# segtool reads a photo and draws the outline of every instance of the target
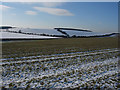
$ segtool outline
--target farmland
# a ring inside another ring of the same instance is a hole
[[[2,43],[2,59],[1,57],[2,64],[1,62],[2,68],[2,81],[3,79],[2,87],[9,88],[74,88],[72,89],[79,88],[110,88],[114,89],[119,88],[118,73],[119,72],[118,65],[119,56],[118,58],[119,51],[118,48],[118,39],[115,37],[106,37],[104,38],[66,38],[47,40],[26,41],[16,42],[8,42]]]

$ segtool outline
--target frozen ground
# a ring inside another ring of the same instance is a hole
[[[88,87],[88,88],[92,87],[97,88],[108,88],[117,89],[119,88],[118,75],[119,72],[118,65],[119,56],[118,58],[118,52],[119,52],[116,47],[112,49],[108,49],[98,50],[90,52],[79,52],[69,53],[65,53],[54,55],[50,55],[32,56],[24,57],[6,58],[0,59],[2,61],[1,65],[3,66],[2,69],[2,81],[4,81],[2,84],[3,87],[10,88],[10,87],[14,88],[18,87],[16,88],[68,88],[66,87],[73,88],[84,88]]]

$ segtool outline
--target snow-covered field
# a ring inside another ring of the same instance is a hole
[[[109,33],[104,33],[94,32],[90,32],[78,31],[71,31],[67,30],[69,31],[62,30],[64,31],[70,35],[71,36],[75,35],[78,36],[91,36],[102,35],[111,34]]]
[[[73,88],[84,88],[88,87],[88,88],[92,87],[97,88],[110,88],[115,89],[119,87],[118,80],[118,71],[119,73],[118,64],[118,59],[119,61],[118,52],[119,52],[117,48],[112,48],[114,49],[108,49],[98,50],[90,52],[81,52],[67,53],[48,55],[32,56],[24,57],[4,58],[0,59],[2,61],[1,65],[3,66],[2,69],[2,82],[3,80],[2,86],[8,88],[12,87],[14,88],[18,87],[16,88],[68,88],[66,87]]]
[[[59,38],[57,37],[53,37],[45,36],[31,35],[24,34],[18,33],[4,32],[0,32],[0,38],[5,39],[10,39],[8,38],[13,39],[27,39],[25,38],[34,39],[36,38],[37,39],[44,39],[55,38]]]
[[[19,33],[7,32],[4,30],[0,29],[0,31],[3,31],[1,32],[0,33],[0,38],[7,39],[11,38],[16,39],[20,38],[23,39],[29,38],[32,39],[36,39],[34,38],[38,39],[42,39],[55,38],[59,38],[57,37],[43,36],[33,35],[23,34]],[[24,28],[11,28],[13,29],[9,29],[9,31],[14,31],[19,32],[19,30],[20,30],[25,33],[33,33],[42,34],[57,35],[65,35],[56,30],[52,29],[38,29]],[[64,32],[68,33],[70,36],[76,35],[77,36],[96,36],[109,34],[111,33],[106,33],[92,32],[77,31],[68,31],[70,30]]]

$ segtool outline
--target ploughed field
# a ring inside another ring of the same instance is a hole
[[[107,38],[108,37],[104,38],[74,38],[64,39],[42,40],[33,41],[13,42],[7,42],[2,44],[2,56],[1,60],[2,70],[2,87],[11,88],[74,88],[72,89],[79,88],[110,88],[115,89],[120,87],[118,77],[119,70],[118,67],[118,62],[119,58],[118,56],[119,52],[118,47],[118,39],[116,38],[111,37]]]

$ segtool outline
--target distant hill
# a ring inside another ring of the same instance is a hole
[[[48,33],[44,33],[43,31],[44,31],[43,29],[41,33],[41,29],[31,29],[28,28],[27,30],[23,28],[19,28],[10,26],[0,26],[0,29],[3,30],[2,35],[1,33],[2,37],[1,38],[2,40],[5,39],[3,40],[8,39],[46,39],[61,38],[84,38],[99,37],[116,37],[120,35],[119,33],[99,33],[93,32],[89,30],[81,29],[65,28],[53,28],[57,30],[48,30]],[[50,31],[56,31],[54,34],[51,34]],[[61,33],[60,34],[56,33],[57,32]],[[37,31],[38,32],[35,32],[33,31]],[[31,31],[29,30],[33,30]]]

